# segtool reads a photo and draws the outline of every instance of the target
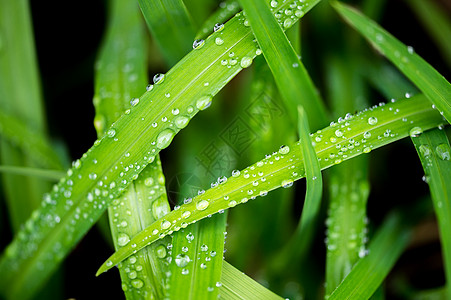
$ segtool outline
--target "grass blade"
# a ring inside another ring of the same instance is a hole
[[[373,47],[374,47],[390,60],[395,66],[419,88],[444,116],[451,123],[451,84],[431,66],[413,51],[413,48],[406,46],[371,20],[356,10],[335,0],[332,5],[341,16],[344,19],[370,42]]]
[[[94,102],[96,110],[95,125],[99,137],[103,136],[105,131],[121,114],[128,107],[130,98],[140,96],[140,86],[144,86],[147,82],[146,57],[146,41],[139,11],[134,2],[119,0],[112,0],[110,10],[110,20],[106,37],[97,64]],[[165,180],[158,154],[153,162],[148,165],[118,199],[113,200],[108,209],[108,213],[113,243],[116,250],[127,244],[134,235],[170,211],[164,184]],[[155,244],[138,252],[129,259],[123,262],[118,266],[121,277],[122,287],[127,299],[160,298],[164,297],[164,289],[167,269],[166,250],[169,237]]]
[[[16,174],[26,176],[31,176],[52,181],[57,181],[64,177],[65,173],[61,171],[55,170],[40,169],[36,168],[24,167],[11,166],[1,165],[0,168],[0,172],[2,172],[12,174]]]
[[[191,49],[194,39],[195,31],[195,27],[191,18],[182,0],[139,0],[139,4],[149,29],[151,33],[155,38],[161,52],[169,66],[173,66]]]
[[[451,197],[451,186],[449,183],[451,176],[451,150],[447,136],[443,130],[435,129],[411,137],[420,158],[426,177],[426,181],[429,185],[436,215],[438,220],[439,228],[444,259],[445,276],[447,281],[447,298],[451,298]]]
[[[171,212],[161,221],[155,223],[140,233],[132,240],[132,244],[136,244],[135,248],[125,247],[116,252],[102,265],[97,274],[104,272],[136,251],[166,235],[181,228],[181,223],[193,223],[209,215],[255,198],[281,186],[288,187],[292,185],[293,181],[304,177],[303,157],[300,151],[298,142],[285,147],[273,156],[269,155],[264,159],[249,167],[241,172],[237,172],[225,182],[192,199],[190,203],[185,204],[178,210]],[[425,130],[438,126],[443,123],[442,117],[427,102],[425,96],[419,95],[406,100],[402,100],[362,112],[348,119],[346,124],[336,123],[312,135],[315,145],[315,150],[322,170],[364,153],[368,153],[374,149],[408,136],[412,127],[419,127]],[[395,112],[387,115],[386,110]]]
[[[406,221],[399,213],[392,213],[385,221],[372,240],[369,246],[369,254],[357,262],[353,269],[343,281],[333,292],[328,299],[369,299],[380,285],[399,257],[409,241],[412,234],[412,229],[407,226]]]
[[[323,127],[328,123],[324,106],[305,68],[282,30],[280,26],[287,27],[292,25],[291,19],[287,19],[282,23],[281,19],[276,20],[271,11],[277,11],[281,8],[277,6],[270,9],[266,1],[252,0],[241,0],[240,2],[246,14],[247,20],[250,24],[267,62],[272,72],[282,98],[287,102],[288,111],[295,125],[296,124],[297,116],[294,108],[301,104],[306,110],[310,126],[316,130]],[[298,9],[293,13],[301,17],[311,6],[306,5],[302,9]],[[314,6],[319,0],[312,3]]]
[[[200,39],[205,37],[209,34],[214,30],[216,24],[220,25],[224,23],[240,11],[239,1],[235,1],[226,1],[222,2],[217,10],[212,14],[208,18],[201,27],[196,34],[195,39]]]
[[[366,206],[369,193],[368,170],[368,156],[361,156],[333,168],[329,172],[329,199],[328,218],[326,222],[327,228],[326,246],[327,250],[326,257],[326,286],[325,292],[328,296],[343,280],[355,264],[365,253],[365,244],[367,227],[365,222],[366,216]],[[359,65],[354,60],[344,57],[334,57],[326,61],[330,99],[331,99],[334,115],[338,116],[365,106],[366,99],[362,79],[356,76]]]
[[[238,15],[225,24],[224,29],[211,35],[205,42],[187,55],[165,75],[154,76],[155,86],[148,85],[146,92],[138,99],[132,99],[130,108],[107,130],[107,134],[95,142],[93,147],[79,160],[73,162],[73,166],[49,194],[45,196],[40,208],[33,215],[5,251],[0,260],[0,273],[8,272],[10,279],[2,283],[1,289],[12,289],[19,290],[24,286],[29,287],[21,292],[32,293],[51,273],[87,231],[98,219],[112,200],[118,197],[150,162],[154,161],[156,155],[170,144],[173,138],[199,111],[207,108],[211,103],[212,98],[237,74],[259,53],[249,28],[243,25],[243,20]],[[287,8],[294,1],[287,1],[280,8]],[[219,45],[215,41],[220,36],[224,43]]]
[[[219,299],[236,300],[245,299],[254,300],[252,299],[271,300],[282,300],[283,298],[277,295],[271,291],[267,289],[254,280],[238,270],[230,264],[224,261],[222,270],[221,283],[219,290],[220,295]]]
[[[443,58],[447,61],[449,67],[451,64],[451,41],[449,38],[451,35],[451,23],[448,16],[438,5],[431,1],[412,0],[408,0],[407,2],[418,18],[423,24],[425,28],[429,33],[432,38],[433,38],[441,53]]]

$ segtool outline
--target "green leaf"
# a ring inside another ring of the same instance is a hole
[[[267,289],[254,280],[238,270],[230,264],[225,261],[224,260],[223,264],[221,280],[221,284],[219,288],[219,299],[236,300],[244,299],[279,300],[284,299],[271,291]]]
[[[451,64],[451,39],[448,38],[451,36],[451,22],[449,17],[439,5],[432,1],[412,0],[408,0],[407,2],[424,26],[439,49],[443,57],[447,62],[449,67]]]
[[[163,149],[169,146],[173,138],[199,111],[208,108],[214,96],[260,52],[254,42],[250,29],[244,25],[240,14],[226,23],[222,30],[211,35],[205,42],[187,55],[166,74],[154,77],[156,85],[147,87],[148,91],[138,99],[132,99],[131,106],[107,131],[81,159],[74,162],[66,177],[62,179],[44,199],[39,209],[34,212],[23,228],[4,252],[0,260],[0,273],[7,273],[11,276],[1,284],[0,289],[30,293],[41,284],[103,213],[108,205],[122,193],[147,165],[155,160],[155,156]],[[280,8],[287,8],[294,1],[287,1]],[[224,42],[219,45],[215,42],[219,36]]]
[[[230,1],[225,1],[221,3],[218,9],[212,14],[208,18],[197,32],[195,39],[200,39],[205,37],[215,31],[221,30],[221,26],[224,23],[240,11],[239,1]]]
[[[292,24],[292,19],[288,18],[284,20],[278,19],[276,20],[271,11],[280,11],[279,4],[270,9],[266,1],[252,0],[241,0],[240,2],[246,14],[247,21],[251,26],[255,36],[262,50],[266,60],[271,70],[280,93],[282,97],[287,104],[289,114],[296,125],[297,113],[295,108],[299,105],[303,106],[307,113],[310,126],[316,130],[323,127],[328,123],[324,106],[305,68],[281,28],[289,28]],[[299,17],[304,15],[312,6],[305,4],[300,8],[296,8],[294,14]],[[314,6],[319,0],[311,2]]]
[[[413,48],[406,46],[374,22],[356,10],[346,5],[336,1],[330,3],[344,19],[370,42],[373,47],[374,47],[385,56],[407,77],[419,88],[444,116],[450,122],[451,120],[451,86],[449,82],[430,65],[414,52]]]
[[[128,106],[131,97],[136,97],[140,95],[140,88],[147,83],[146,56],[146,40],[139,10],[135,3],[125,0],[111,0],[110,19],[107,33],[97,62],[95,91],[94,102],[96,110],[95,125],[99,138],[103,135],[105,130],[114,122]],[[164,184],[165,180],[158,154],[154,162],[148,165],[118,199],[114,199],[108,209],[108,213],[113,243],[116,250],[127,244],[134,235],[170,211]],[[122,287],[127,299],[158,298],[163,298],[166,282],[167,260],[166,262],[168,238],[138,252],[118,266],[121,277]]]
[[[305,176],[304,172],[303,157],[299,148],[299,142],[285,147],[275,154],[271,155],[240,172],[236,172],[225,182],[192,199],[190,203],[185,204],[179,209],[168,214],[162,221],[156,222],[137,235],[130,243],[137,244],[135,248],[125,247],[116,252],[102,265],[97,274],[104,272],[130,255],[134,251],[146,246],[164,236],[180,229],[183,223],[193,223],[209,215],[255,198],[281,186],[288,187],[295,181]],[[423,94],[408,99],[369,109],[354,116],[349,116],[345,127],[341,129],[341,123],[334,123],[330,126],[313,134],[312,139],[315,143],[315,150],[322,170],[361,154],[368,153],[374,149],[408,136],[410,131],[414,127],[419,127],[425,130],[438,126],[443,123],[442,117],[427,102]]]
[[[444,261],[445,274],[447,282],[447,297],[451,299],[451,186],[449,183],[451,176],[451,150],[447,136],[443,130],[435,129],[420,134],[415,132],[411,137],[417,151],[425,172],[425,180],[429,185],[436,215],[438,220],[440,234]]]
[[[192,20],[182,0],[139,0],[139,4],[149,29],[152,35],[155,39],[159,47],[161,52],[169,66],[175,65],[191,48],[194,40],[195,28]]]
[[[36,177],[47,180],[53,181],[57,181],[62,178],[65,174],[66,173],[58,170],[51,170],[35,168],[13,166],[1,165],[0,168],[0,172],[2,172],[12,174],[16,174],[26,176],[31,176]]]
[[[326,250],[326,295],[328,295],[339,285],[359,259],[365,252],[365,242],[367,238],[366,213],[366,206],[369,193],[368,170],[368,156],[360,156],[333,168],[329,172],[329,201],[327,225]],[[326,60],[328,86],[334,114],[336,116],[342,115],[365,106],[366,99],[365,90],[363,86],[362,78],[357,76],[359,65],[357,61],[345,56],[341,56]]]
[[[358,261],[351,271],[341,283],[333,292],[328,299],[369,299],[380,285],[391,269],[407,245],[412,234],[412,230],[399,213],[392,213],[384,222],[373,238],[369,246],[367,255]]]

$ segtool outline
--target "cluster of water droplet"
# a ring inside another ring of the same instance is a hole
[[[302,0],[294,1],[290,1],[290,5],[287,5],[286,1],[279,0],[271,0],[270,5],[271,11],[273,11],[278,23],[283,28],[287,29],[291,27],[298,19],[302,18],[309,8],[309,2]]]

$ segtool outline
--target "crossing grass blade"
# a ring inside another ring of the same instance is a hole
[[[333,292],[328,299],[369,299],[380,285],[399,257],[409,241],[412,235],[412,229],[398,211],[389,215],[383,223],[373,238],[369,246],[368,255],[358,261],[351,271],[341,283]]]
[[[194,24],[182,0],[139,0],[139,4],[149,29],[152,35],[155,39],[159,47],[161,52],[169,66],[175,65],[191,48],[194,40],[195,30]]]
[[[448,37],[451,36],[451,22],[448,15],[445,14],[440,6],[434,2],[430,1],[412,0],[406,1],[422,23],[439,49],[442,56],[449,66],[451,67],[451,41]]]
[[[443,130],[435,129],[411,137],[416,149],[424,169],[426,181],[429,185],[436,215],[438,220],[444,263],[445,275],[447,283],[447,298],[451,298],[451,186],[449,183],[451,176],[451,149],[446,134]]]
[[[23,122],[18,118],[0,111],[0,137],[5,141],[18,148],[28,156],[32,160],[34,164],[44,168],[55,169],[63,169],[63,163],[60,159],[58,154],[53,149],[53,147],[43,133],[33,128]]]
[[[328,218],[326,222],[327,229],[326,246],[326,281],[325,292],[328,296],[343,280],[361,256],[365,254],[365,244],[367,227],[365,222],[366,216],[366,204],[369,193],[368,170],[368,156],[360,156],[335,167],[329,170],[329,197]],[[326,71],[329,90],[329,96],[334,116],[344,115],[349,112],[366,106],[366,93],[361,77],[357,77],[359,64],[345,56],[335,57],[326,60]]]
[[[140,95],[140,88],[147,83],[146,56],[147,47],[140,12],[134,2],[119,0],[111,0],[110,5],[110,19],[107,33],[97,63],[94,102],[96,110],[96,115],[94,123],[99,137],[105,134],[106,129],[114,122],[129,105],[130,99]],[[120,197],[113,200],[108,209],[108,213],[112,239],[114,246],[116,250],[128,243],[131,237],[170,211],[164,184],[165,180],[158,154],[154,161],[146,167]],[[157,298],[163,298],[167,272],[166,249],[170,237],[140,251],[118,266],[121,277],[123,291],[127,299]]]
[[[296,124],[297,116],[296,107],[301,104],[306,110],[310,126],[314,131],[327,125],[327,119],[324,105],[321,100],[315,87],[305,68],[280,27],[288,27],[292,25],[292,19],[286,19],[283,21],[275,18],[272,12],[278,12],[281,8],[277,6],[270,8],[266,1],[251,0],[240,0],[247,19],[262,50],[266,60],[272,72],[280,93],[282,97],[287,104],[289,114],[294,124]],[[298,16],[302,16],[311,6],[300,2],[302,9],[297,8],[293,13]],[[314,6],[319,0],[312,3]]]
[[[20,232],[6,249],[0,259],[0,273],[7,273],[11,275],[8,280],[1,282],[0,290],[6,290],[31,294],[42,284],[87,231],[103,213],[111,202],[122,194],[126,188],[155,157],[161,150],[169,146],[174,136],[200,111],[209,107],[213,96],[219,92],[230,80],[244,68],[249,66],[251,61],[259,52],[249,28],[244,26],[242,16],[238,15],[225,24],[222,30],[211,35],[204,43],[189,53],[165,75],[154,76],[154,85],[147,86],[147,91],[138,99],[132,99],[130,108],[109,128],[104,136],[96,141],[91,149],[75,162],[67,174],[44,198],[39,209],[35,211]],[[288,1],[280,7],[286,8],[295,1]],[[216,37],[221,37],[222,44],[215,43]]]
[[[205,37],[212,32],[213,32],[216,24],[220,26],[240,11],[239,1],[225,1],[220,4],[218,9],[212,14],[208,18],[197,32],[195,39],[200,39]]]
[[[236,172],[221,184],[192,199],[190,203],[182,205],[180,209],[171,212],[163,220],[154,223],[136,236],[130,243],[137,247],[123,247],[109,258],[100,268],[97,275],[109,269],[136,251],[169,234],[180,229],[182,225],[188,225],[219,211],[233,207],[240,203],[245,203],[251,199],[255,199],[259,195],[264,196],[270,191],[280,187],[289,187],[297,180],[305,176],[305,169],[299,143],[294,143],[282,148],[275,154],[271,155],[240,172]],[[368,153],[377,148],[408,136],[412,128],[419,127],[425,130],[436,127],[444,122],[440,114],[427,103],[425,96],[418,95],[409,99],[401,100],[364,111],[348,118],[347,122],[334,123],[330,126],[312,135],[312,139],[321,169],[327,168],[364,153]]]
[[[253,300],[251,299],[272,300],[282,300],[283,298],[277,295],[271,291],[267,289],[254,280],[238,270],[230,264],[224,260],[223,265],[221,280],[221,284],[219,288],[219,299],[235,300],[246,299]]]
[[[418,55],[414,51],[412,47],[406,46],[374,22],[356,10],[348,6],[337,1],[333,1],[331,4],[344,20],[348,23],[368,40],[371,44],[374,47],[385,56],[408,78],[418,87],[437,108],[450,123],[451,120],[451,86],[449,82],[431,66]]]

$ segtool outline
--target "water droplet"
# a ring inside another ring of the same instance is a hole
[[[147,91],[151,91],[152,90],[154,86],[151,84],[149,84],[146,88]]]
[[[202,245],[201,246],[201,251],[205,252],[208,251],[208,246],[204,244]]]
[[[338,129],[338,130],[335,131],[335,135],[338,137],[342,137],[343,136],[343,132],[342,131]]]
[[[116,130],[114,128],[110,128],[107,132],[107,136],[110,137],[114,137],[116,134]]]
[[[160,149],[164,149],[164,148],[168,147],[172,140],[175,134],[176,133],[172,130],[170,129],[166,129],[162,131],[161,131],[157,138],[156,143],[156,147]]]
[[[131,283],[133,287],[138,289],[142,288],[144,284],[142,280],[138,279],[133,279]]]
[[[243,68],[247,68],[251,65],[253,61],[251,57],[245,56],[241,59],[240,64],[240,66]]]
[[[451,157],[450,156],[450,149],[448,145],[443,143],[443,144],[438,145],[435,150],[439,158],[443,160],[449,161]]]
[[[293,184],[293,180],[289,179],[287,180],[283,180],[281,184],[283,188],[288,188],[292,186]]]
[[[206,42],[202,39],[197,39],[199,40],[195,40],[193,43],[193,49],[200,49],[205,43]]]
[[[215,31],[213,32],[218,32],[222,30],[224,28],[224,24],[216,23],[214,26],[213,30]]]
[[[426,157],[430,155],[431,154],[431,150],[429,146],[429,145],[424,144],[426,145],[421,145],[419,146],[419,150],[424,157]]]
[[[303,11],[299,9],[300,10],[296,10],[295,12],[295,16],[299,18],[303,17],[305,13],[303,12],[305,11]]]
[[[130,237],[126,234],[124,233],[120,233],[118,236],[118,237],[117,241],[119,246],[124,246],[128,244],[130,240]]]
[[[204,210],[208,207],[210,203],[208,201],[204,200],[201,200],[196,203],[196,208],[199,210]]]
[[[186,266],[187,266],[190,261],[190,259],[188,255],[184,254],[178,254],[175,259],[175,262],[177,266],[182,268]]]
[[[158,73],[154,75],[153,80],[154,84],[160,84],[164,81],[165,75],[161,73]]]
[[[222,38],[218,37],[215,39],[215,44],[217,45],[221,45],[225,42],[224,41]]]
[[[369,147],[365,147],[363,150],[364,153],[368,153],[371,152],[371,148]]]
[[[369,117],[368,120],[368,124],[371,125],[376,125],[378,121],[379,120],[375,117]]]
[[[409,132],[410,136],[413,137],[417,137],[423,133],[423,132],[422,128],[418,127],[413,127]]]
[[[97,178],[97,174],[95,173],[91,173],[88,175],[89,179],[94,180]]]
[[[161,224],[161,228],[164,230],[168,229],[171,225],[171,222],[170,222],[166,220],[164,220]]]
[[[201,263],[200,268],[202,269],[206,269],[207,267],[208,266],[204,263]]]
[[[279,153],[283,155],[285,155],[289,153],[290,149],[288,146],[284,145],[282,145],[279,150]]]
[[[196,107],[200,110],[204,110],[208,108],[211,105],[212,101],[212,96],[210,95],[206,95],[197,100],[196,105]]]
[[[414,52],[414,48],[411,46],[407,46],[407,50],[409,54],[413,54]]]
[[[293,24],[293,20],[290,18],[288,18],[284,20],[283,26],[284,28],[288,28]]]
[[[167,253],[165,248],[164,245],[159,245],[155,250],[157,257],[161,258],[165,258]]]
[[[233,170],[232,173],[232,177],[238,177],[240,175],[240,171],[238,170]]]
[[[186,211],[182,213],[181,217],[185,219],[189,217],[191,214],[191,212],[190,211]]]
[[[235,200],[231,200],[228,204],[229,207],[233,207],[237,205],[237,202]]]
[[[273,0],[270,2],[270,6],[273,8],[277,7],[278,3],[278,1],[274,0]]]
[[[189,270],[187,269],[182,269],[181,273],[182,275],[186,275],[189,274]]]
[[[367,139],[371,137],[371,133],[369,132],[365,132],[363,135],[364,138]]]

